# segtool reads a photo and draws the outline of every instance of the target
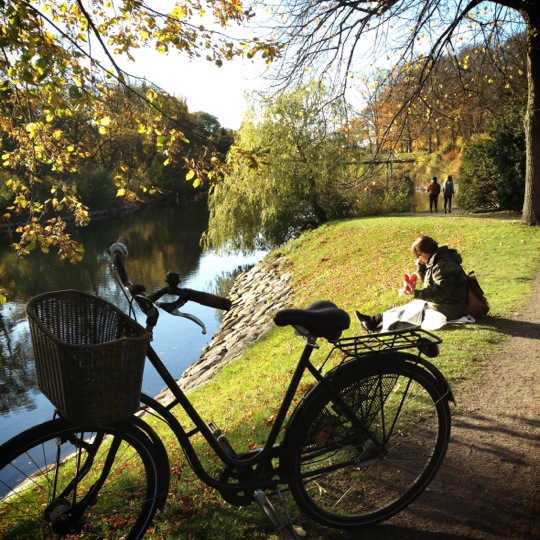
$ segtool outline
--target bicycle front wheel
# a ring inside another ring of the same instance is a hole
[[[281,468],[287,478],[291,478],[289,485],[293,496],[300,508],[313,519],[330,527],[349,529],[376,524],[399,512],[414,500],[430,482],[441,464],[446,451],[450,434],[450,412],[448,402],[440,383],[426,371],[409,362],[387,356],[383,358],[353,361],[335,372],[330,379],[334,394],[322,383],[314,388],[288,426],[284,441]]]
[[[158,506],[160,497],[167,496],[159,492],[162,487],[157,476],[163,465],[163,456],[159,454],[148,436],[132,424],[101,427],[86,431],[72,425],[62,419],[56,419],[30,429],[0,446],[0,539],[47,539],[61,536],[69,538],[112,538],[135,539],[142,538]]]

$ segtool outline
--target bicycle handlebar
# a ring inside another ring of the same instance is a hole
[[[204,306],[228,311],[231,307],[232,303],[230,299],[204,292],[191,289],[178,287],[176,282],[172,282],[167,286],[152,294],[147,297],[153,302],[165,295],[170,295],[177,296],[178,300],[174,306],[180,305],[188,301],[192,301]],[[119,277],[122,283],[129,291],[132,296],[136,298],[146,292],[145,286],[138,284],[133,284],[129,279],[124,262],[128,254],[127,248],[128,244],[127,238],[122,236],[109,248],[110,255]]]
[[[129,287],[131,284],[128,277],[127,272],[125,268],[124,261],[127,258],[128,252],[127,248],[128,242],[127,238],[123,237],[119,237],[116,243],[112,244],[109,250],[111,257],[113,263],[124,286]]]
[[[231,307],[232,303],[230,299],[207,293],[185,288],[181,288],[181,297],[188,301],[193,301],[205,306],[228,311]]]

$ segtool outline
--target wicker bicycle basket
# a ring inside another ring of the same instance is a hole
[[[148,332],[114,305],[98,297],[75,290],[64,290],[40,295],[33,298],[26,304],[35,360],[38,386],[55,406],[60,414],[70,421],[79,425],[98,425],[113,422],[130,416],[139,409],[140,397],[146,352],[150,337]]]

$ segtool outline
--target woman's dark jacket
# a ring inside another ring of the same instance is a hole
[[[424,284],[422,289],[415,290],[414,297],[427,301],[431,308],[445,315],[449,321],[463,316],[467,298],[467,277],[461,265],[462,257],[455,249],[451,249],[446,246],[441,246],[425,265],[419,265],[418,273]]]

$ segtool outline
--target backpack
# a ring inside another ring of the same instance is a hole
[[[443,194],[449,196],[447,195],[452,195],[454,192],[454,188],[453,181],[451,180],[446,180],[443,185]]]
[[[480,285],[479,284],[478,280],[473,271],[471,271],[467,276],[467,303],[465,307],[464,314],[469,315],[476,319],[482,318],[487,315],[490,309],[488,302]]]

